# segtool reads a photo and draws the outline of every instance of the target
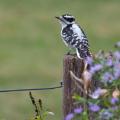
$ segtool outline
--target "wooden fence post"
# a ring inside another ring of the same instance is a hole
[[[63,82],[64,86],[63,95],[64,93],[63,98],[63,109],[64,117],[65,119],[66,115],[72,112],[73,112],[74,108],[78,106],[74,104],[74,101],[72,97],[74,94],[75,93],[79,94],[79,95],[83,96],[83,94],[81,90],[79,89],[75,83],[77,81],[72,80],[71,76],[70,75],[70,71],[72,71],[79,79],[81,76],[82,72],[84,68],[84,62],[75,56],[71,55],[66,55],[64,56],[63,67]]]

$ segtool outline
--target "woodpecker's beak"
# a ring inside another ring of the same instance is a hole
[[[64,22],[65,24],[65,21],[60,17],[56,16],[54,17],[60,21]]]
[[[56,16],[54,17],[59,20],[59,21],[64,23],[67,24],[63,18]]]
[[[55,17],[56,19],[61,20],[60,17],[56,16]]]

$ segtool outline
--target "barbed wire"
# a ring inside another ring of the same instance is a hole
[[[37,88],[27,88],[13,89],[4,89],[0,90],[0,93],[6,93],[15,92],[19,92],[32,91],[39,91],[52,90],[62,88],[63,86],[62,82],[60,82],[60,85],[51,87]]]

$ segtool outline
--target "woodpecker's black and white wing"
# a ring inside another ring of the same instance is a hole
[[[83,59],[88,57],[92,56],[92,55],[89,49],[89,45],[87,37],[85,33],[81,27],[79,26],[81,33],[80,40],[81,38],[80,42],[81,41],[79,46],[80,47],[76,48],[77,55],[79,58],[83,58]]]
[[[61,34],[63,38],[63,40],[67,46],[71,47],[76,49],[77,55],[78,57],[82,59],[86,58],[86,57],[91,55],[89,51],[89,46],[87,38],[83,30],[76,24],[70,24],[68,25],[64,28],[63,29],[61,33]]]

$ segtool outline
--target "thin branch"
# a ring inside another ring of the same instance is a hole
[[[70,74],[72,78],[74,78],[74,80],[78,81],[79,82],[83,85],[83,80],[79,78],[71,71],[70,70]],[[79,89],[85,94],[85,93],[84,89],[80,86],[82,85],[76,84]],[[73,80],[73,79],[72,79],[72,80]]]
[[[71,70],[70,73],[71,77],[75,79],[75,80],[79,82],[83,85],[84,84],[82,79],[78,78]]]

